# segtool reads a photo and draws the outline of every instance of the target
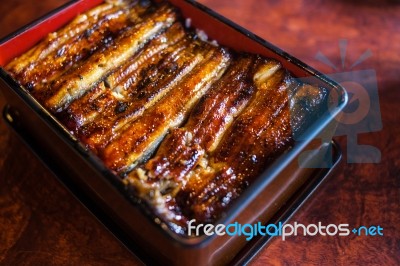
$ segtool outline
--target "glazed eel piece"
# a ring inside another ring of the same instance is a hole
[[[106,49],[108,46],[112,45],[115,38],[127,25],[136,23],[129,19],[138,15],[134,8],[123,8],[116,7],[109,10],[104,16],[99,18],[87,29],[82,33],[63,44],[55,51],[51,53],[44,59],[37,61],[34,68],[27,69],[18,77],[24,86],[29,89],[34,96],[38,96],[46,91],[53,81],[59,77],[66,71],[79,65],[79,62],[84,60],[97,51]]]
[[[179,191],[175,198],[175,203],[184,216],[194,218],[198,222],[213,222],[230,202],[238,197],[254,178],[258,176],[270,161],[278,154],[288,147],[291,141],[291,131],[288,92],[288,88],[294,81],[289,77],[284,69],[280,68],[264,83],[259,86],[255,98],[231,126],[205,167],[200,167],[193,171],[185,186]]]
[[[181,189],[187,187],[187,182],[191,183],[197,174],[200,180],[204,178],[209,180],[208,172],[210,168],[209,161],[219,149],[219,145],[224,136],[233,130],[231,125],[235,126],[238,122],[233,122],[236,117],[245,117],[246,113],[241,115],[243,108],[247,112],[253,108],[252,106],[246,107],[250,101],[253,105],[261,96],[266,86],[272,90],[275,83],[267,85],[268,79],[279,80],[279,75],[274,75],[278,70],[282,73],[280,64],[273,60],[264,60],[255,56],[244,56],[233,62],[225,74],[209,91],[206,95],[202,97],[190,116],[184,127],[172,131],[161,144],[155,156],[143,165],[137,168],[128,175],[124,181],[128,184],[142,197],[148,200],[157,208],[158,212],[165,214],[171,220],[182,216],[173,214],[182,208],[176,205],[175,196],[180,194]],[[199,174],[197,169],[208,169]],[[261,107],[250,112],[252,113],[260,111]],[[249,132],[255,128],[248,128]]]
[[[141,78],[139,82],[135,82],[129,89],[129,95],[123,100],[118,102],[115,108],[94,122],[84,127],[83,140],[89,146],[98,150],[103,148],[111,141],[117,137],[127,124],[132,122],[142,115],[145,111],[155,104],[161,99],[192,71],[203,59],[202,52],[196,50],[203,49],[197,43],[186,39],[179,43],[168,53],[157,64],[151,65],[141,74]]]
[[[111,125],[107,128],[105,127],[106,121],[117,119],[118,115],[122,116],[133,102],[142,100],[142,108],[146,103],[144,96],[139,99],[134,97],[134,92],[141,78],[146,76],[150,70],[155,68],[162,58],[173,51],[177,53],[185,47],[185,43],[180,41],[184,36],[184,31],[180,23],[175,23],[163,33],[158,36],[147,44],[138,54],[133,56],[125,63],[108,76],[104,81],[80,98],[76,100],[65,110],[64,121],[69,129],[77,135],[87,139],[95,129],[100,127],[104,130],[112,130]],[[165,66],[164,71],[169,70]]]
[[[18,75],[24,71],[32,69],[41,60],[45,58],[50,54],[58,50],[64,43],[68,42],[72,39],[81,34],[106,13],[109,13],[114,7],[114,5],[109,3],[105,3],[79,15],[62,29],[56,32],[50,34],[41,42],[30,50],[19,57],[16,58],[7,65],[7,70],[16,75]]]
[[[175,197],[173,203],[179,214],[196,219],[197,222],[211,222],[216,220],[224,209],[243,192],[253,180],[263,172],[267,165],[291,146],[296,135],[300,135],[307,125],[317,118],[320,112],[327,107],[328,91],[324,88],[301,83],[294,79],[281,68],[258,92],[254,100],[235,122],[211,158],[207,167],[200,167],[193,171],[186,184]]]
[[[137,168],[128,175],[125,182],[134,186],[143,197],[148,198],[150,191],[157,189],[161,194],[165,194],[165,191],[178,189],[185,183],[185,179],[188,173],[215,149],[227,129],[248,103],[255,91],[255,87],[252,81],[256,67],[261,60],[257,56],[244,55],[233,61],[228,69],[221,79],[213,85],[210,89],[199,101],[193,110],[185,125],[181,128],[173,129],[171,132],[161,144],[156,154],[149,161]]]
[[[185,120],[190,111],[197,101],[223,73],[229,64],[231,56],[224,48],[217,48],[204,42],[202,50],[204,58],[184,79],[174,86],[170,92],[155,105],[144,113],[141,117],[129,124],[119,137],[109,144],[100,155],[100,156],[109,168],[121,174],[128,172],[139,163],[148,158],[168,132],[170,128],[180,126]]]
[[[124,31],[115,41],[115,45],[110,46],[100,53],[95,53],[82,64],[72,71],[61,76],[50,88],[46,94],[42,96],[42,100],[47,108],[53,112],[59,112],[63,110],[74,100],[80,97],[88,91],[103,78],[114,69],[116,69],[137,52],[149,41],[159,33],[172,25],[177,20],[177,14],[174,8],[168,5],[163,5],[154,12],[144,18],[143,21]]]

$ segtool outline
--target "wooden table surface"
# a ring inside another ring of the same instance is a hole
[[[252,0],[202,0],[201,2],[316,68],[325,73],[371,69],[376,71],[383,128],[380,132],[365,133],[358,136],[359,143],[375,146],[382,152],[381,162],[376,164],[349,164],[344,161],[338,170],[312,197],[291,220],[305,224],[321,222],[325,224],[334,223],[347,223],[354,226],[367,225],[379,225],[384,228],[384,236],[310,237],[291,237],[285,241],[275,238],[267,249],[263,249],[252,263],[257,265],[400,265],[400,110],[400,1],[346,0],[302,0],[298,1]],[[0,265],[133,265],[140,264],[139,260],[131,253],[80,204],[8,129],[4,123],[0,121]],[[4,36],[66,1],[62,0],[45,1],[9,0],[0,4],[0,35]],[[338,42],[342,39],[347,40],[347,53],[343,70]],[[349,67],[368,49],[373,55],[354,68]],[[322,52],[337,68],[333,68],[319,61],[315,56]],[[346,155],[346,137],[338,139]],[[5,99],[0,96],[0,107],[4,107]]]

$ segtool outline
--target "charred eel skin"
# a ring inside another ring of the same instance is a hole
[[[256,177],[260,175],[271,162],[293,144],[293,136],[300,133],[304,128],[326,104],[327,90],[306,84],[302,84],[295,80],[282,68],[274,70],[272,75],[262,84],[258,86],[258,90],[253,100],[249,105],[235,121],[209,160],[207,166],[198,167],[189,174],[188,182],[179,190],[173,200],[165,205],[170,210],[176,209],[180,215],[169,215],[173,217],[191,217],[199,223],[208,223],[213,222],[217,219],[230,203],[240,196],[244,189],[248,187]]]
[[[234,123],[215,152],[207,168],[194,174],[176,198],[184,213],[200,222],[209,222],[215,219],[222,209],[241,194],[243,190],[249,185],[254,177],[258,176],[271,160],[282,151],[281,147],[286,148],[291,140],[290,114],[286,89],[288,85],[285,81],[285,71],[281,69],[272,77],[265,89],[260,89],[250,107],[245,110]]]
[[[68,127],[78,135],[83,137],[87,143],[91,140],[98,144],[108,138],[125,124],[131,121],[154,103],[167,92],[167,88],[162,88],[162,86],[152,86],[154,89],[150,89],[151,81],[155,79],[160,83],[162,79],[167,78],[162,73],[169,73],[173,76],[172,69],[180,67],[193,58],[191,56],[183,57],[182,51],[187,45],[188,40],[182,40],[184,33],[182,26],[176,23],[164,33],[154,39],[138,54],[134,56],[118,69],[107,77],[105,81],[101,83],[82,97],[73,102],[66,110],[66,114]],[[100,132],[100,136],[96,142],[96,133]]]
[[[161,144],[156,154],[145,164],[138,168],[129,175],[127,179],[130,183],[136,183],[137,187],[142,189],[140,193],[146,193],[146,187],[152,189],[156,186],[168,181],[170,187],[159,187],[160,191],[176,188],[184,184],[188,173],[215,149],[227,129],[249,102],[255,89],[252,83],[252,78],[255,66],[261,60],[255,56],[243,56],[233,62],[220,80],[213,85],[210,89],[199,101],[193,110],[188,120],[183,127],[174,129],[171,132]]]
[[[200,63],[202,59],[201,54],[195,53],[196,45],[190,44],[185,48],[186,39],[184,41],[171,48],[176,50],[169,52],[159,61],[145,69],[140,73],[141,77],[140,81],[133,84],[128,88],[129,92],[125,101],[122,96],[122,100],[118,101],[112,111],[111,109],[112,114],[108,114],[95,122],[83,128],[85,136],[85,141],[90,145],[98,149],[104,148],[108,142],[118,137],[128,123],[132,122],[141,116],[145,111],[153,106],[166,95]]]
[[[155,150],[170,128],[177,127],[182,124],[197,101],[222,74],[228,65],[230,60],[230,55],[222,48],[217,48],[209,45],[203,44],[207,47],[200,47],[200,51],[204,53],[202,62],[197,66],[162,99],[141,117],[128,125],[125,131],[115,140],[110,143],[102,152],[101,157],[109,168],[117,172],[122,173],[132,170],[134,166],[143,161]]]
[[[93,85],[104,77],[108,73],[122,64],[130,57],[140,50],[140,48],[157,35],[161,31],[169,27],[176,21],[177,17],[175,10],[168,6],[163,6],[152,14],[149,15],[146,19],[127,30],[115,40],[116,44],[108,47],[101,53],[94,54],[75,70],[60,77],[51,88],[43,97],[44,102],[46,107],[54,112],[58,112],[63,110],[74,100],[80,97],[92,88]]]
[[[52,53],[60,49],[63,44],[70,42],[86,30],[97,21],[102,19],[102,16],[110,12],[114,8],[112,4],[107,3],[97,6],[96,8],[92,9],[85,13],[77,16],[75,19],[62,29],[49,35],[37,45],[27,52],[11,61],[7,66],[8,71],[20,80],[19,75],[35,67],[39,61],[44,59]]]
[[[227,205],[229,201],[235,199],[252,178],[260,173],[272,156],[280,152],[279,147],[285,147],[290,140],[291,135],[290,126],[290,113],[284,111],[288,104],[287,89],[290,85],[291,80],[278,62],[272,60],[266,61],[261,59],[251,60],[245,58],[233,63],[231,67],[216,85],[201,99],[184,127],[174,130],[161,145],[157,154],[142,167],[138,168],[127,177],[126,182],[133,184],[143,197],[147,197],[158,207],[158,211],[164,213],[170,217],[182,216],[171,214],[171,209],[181,210],[185,217],[193,217],[198,221],[210,222],[224,209],[217,204]],[[278,146],[274,144],[275,131],[280,136],[276,136],[280,141]],[[285,114],[283,118],[276,119],[281,113]],[[219,132],[222,137],[217,138]],[[256,66],[252,70],[250,66]]]

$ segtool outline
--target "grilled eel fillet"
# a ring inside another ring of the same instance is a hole
[[[231,63],[230,67],[219,81],[215,83],[205,95],[201,98],[183,127],[174,129],[172,131],[161,144],[155,156],[146,163],[131,173],[127,179],[134,183],[134,180],[145,182],[150,187],[160,183],[158,181],[164,179],[169,180],[177,184],[184,181],[185,176],[202,160],[203,156],[213,151],[218,144],[224,132],[231,124],[233,120],[243,109],[249,101],[255,89],[252,79],[255,67],[260,60],[254,56],[244,56]],[[145,184],[141,184],[137,187],[143,187]]]
[[[175,209],[178,213],[177,218],[182,216],[194,218],[198,223],[215,221],[228,204],[235,200],[252,181],[256,177],[260,175],[267,165],[290,146],[293,140],[293,136],[300,135],[304,129],[326,105],[328,90],[305,84],[301,84],[288,75],[283,69],[279,69],[258,91],[250,105],[243,112],[229,129],[221,143],[208,161],[208,165],[199,167],[192,171],[187,183],[177,193],[169,205],[170,210]]]
[[[224,132],[231,124],[233,120],[243,109],[249,101],[255,89],[253,85],[250,81],[254,71],[254,65],[257,65],[258,58],[254,56],[243,56],[231,64],[231,66],[220,80],[201,98],[192,112],[186,124],[181,128],[174,129],[161,144],[156,155],[143,166],[143,168],[138,168],[137,171],[145,171],[147,176],[147,182],[157,182],[162,179],[169,179],[176,184],[182,182],[188,172],[196,166],[206,153],[212,152],[218,144]]]
[[[113,8],[113,4],[105,3],[94,8],[83,14],[77,16],[75,19],[62,29],[56,32],[49,34],[43,41],[21,56],[16,58],[8,64],[7,68],[9,72],[17,75],[36,66],[37,62],[45,58],[50,54],[56,51],[65,43],[79,35],[89,28],[91,24],[101,18],[102,14],[109,12],[109,10]]]
[[[124,181],[132,186],[138,194],[150,201],[167,219],[183,226],[189,217],[200,223],[214,222],[230,202],[237,198],[253,179],[261,173],[269,163],[286,149],[292,141],[292,134],[300,133],[311,116],[319,111],[327,99],[327,91],[307,84],[301,84],[296,81],[275,61],[266,61],[258,59],[258,63],[251,63],[254,67],[252,71],[246,68],[246,57],[232,64],[228,71],[198,103],[184,127],[172,131],[161,144],[155,156],[129,174]],[[242,92],[248,93],[246,99],[236,97]],[[225,126],[219,121],[229,121]],[[227,80],[234,81],[227,86]],[[224,137],[218,139],[219,134]],[[239,99],[245,100],[239,103]]]
[[[89,90],[108,73],[117,68],[142,48],[148,42],[160,32],[171,26],[177,20],[177,15],[174,9],[168,5],[164,5],[153,13],[149,15],[141,22],[128,29],[115,40],[116,45],[109,46],[101,53],[95,53],[82,64],[72,71],[61,76],[49,89],[42,99],[46,107],[55,113],[63,110],[74,100],[80,97]]]
[[[188,41],[186,37],[183,41],[184,31],[180,23],[176,23],[154,39],[139,52],[97,86],[82,97],[74,101],[65,111],[66,123],[69,129],[73,130],[78,136],[82,136],[85,142],[94,134],[101,132],[96,143],[105,143],[112,133],[137,116],[164,95],[168,90],[163,88],[160,83],[162,79],[166,79],[168,73],[172,79],[178,68],[182,68],[188,64],[189,60],[194,59],[190,55],[185,57],[183,51]],[[148,88],[151,82],[156,79],[160,79],[152,87],[153,89]],[[185,53],[189,53],[189,48]]]
[[[132,122],[142,115],[144,111],[150,108],[166,95],[181,81],[203,60],[204,54],[203,48],[200,42],[192,41],[191,38],[186,38],[175,45],[158,61],[160,53],[155,56],[157,60],[152,64],[141,70],[139,81],[134,82],[126,91],[121,89],[122,94],[126,92],[126,96],[119,94],[121,98],[116,101],[115,108],[111,103],[111,107],[108,112],[104,112],[102,117],[100,117],[91,123],[82,128],[83,141],[88,145],[98,150],[104,148],[107,144],[118,136],[127,124]]]
[[[103,12],[93,12],[89,11],[86,15],[80,15],[88,18],[81,23],[84,27],[73,22],[58,34],[53,34],[60,39],[52,39],[48,42],[42,42],[35,48],[31,50],[33,54],[29,57],[18,61],[22,63],[13,66],[13,61],[10,66],[10,69],[22,85],[29,89],[34,96],[38,97],[48,89],[48,85],[68,70],[75,67],[79,62],[84,60],[97,51],[113,44],[115,37],[128,25],[135,24],[138,20],[138,16],[143,10],[125,5],[121,6],[111,6],[108,4],[102,8]],[[45,45],[48,45],[48,49],[44,49],[40,54],[33,52]],[[70,38],[61,42],[65,36]]]
[[[162,143],[156,155],[145,164],[131,172],[124,181],[127,183],[133,185],[141,196],[148,199],[157,207],[159,212],[166,214],[171,219],[182,216],[171,213],[171,209],[180,209],[174,197],[181,194],[180,190],[185,189],[192,181],[198,168],[210,170],[209,160],[213,161],[214,156],[219,153],[221,139],[225,139],[222,145],[227,142],[225,135],[238,129],[237,121],[231,126],[235,118],[247,120],[248,113],[253,114],[259,112],[261,108],[266,108],[266,103],[255,110],[252,106],[246,107],[251,99],[252,104],[261,102],[259,98],[264,99],[268,87],[271,92],[280,81],[285,72],[281,68],[280,64],[272,60],[266,61],[259,58],[244,56],[233,63],[221,80],[215,84],[196,106],[184,127],[174,130]],[[199,179],[208,178],[209,173],[204,170],[200,175]],[[251,132],[254,127],[246,129]],[[240,114],[245,107],[244,114]],[[280,75],[274,73],[278,71]]]
[[[290,112],[288,102],[288,88],[292,81],[287,76],[285,70],[279,69],[266,83],[260,86],[251,105],[241,114],[226,134],[223,140],[210,160],[208,167],[197,169],[187,183],[177,195],[175,199],[185,216],[192,217],[198,222],[209,222],[215,219],[222,209],[241,194],[254,177],[258,176],[268,163],[272,159],[290,144],[292,135],[290,123]]]
[[[129,124],[119,137],[109,144],[100,155],[100,156],[109,168],[121,174],[130,170],[142,161],[148,158],[171,128],[179,126],[183,123],[188,114],[198,100],[223,73],[229,64],[230,60],[230,54],[223,48],[219,48],[203,43],[204,47],[200,50],[204,53],[203,59],[186,77],[172,88],[170,92],[155,105],[144,113],[141,117]]]
[[[151,66],[149,70],[143,73],[143,79],[135,85],[129,98],[131,102],[119,102],[114,110],[112,110],[112,114],[104,117],[84,128],[85,137],[83,138],[89,146],[98,149],[102,149],[110,141],[117,137],[127,124],[133,121],[143,114],[145,110],[149,108],[155,104],[171,90],[193,70],[203,59],[203,55],[195,51],[200,48],[194,43],[185,48],[179,51],[183,46],[172,52],[165,57],[155,67]],[[144,77],[145,73],[148,76]]]

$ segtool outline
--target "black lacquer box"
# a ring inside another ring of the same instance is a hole
[[[6,120],[26,142],[71,189],[77,188],[89,200],[118,228],[118,235],[134,244],[134,250],[140,253],[143,259],[166,265],[202,265],[235,263],[242,263],[264,246],[268,238],[256,238],[248,242],[244,236],[208,236],[188,237],[177,234],[159,219],[146,204],[127,192],[120,178],[107,169],[99,158],[94,155],[82,144],[50,113],[40,104],[2,68],[0,68],[0,89],[8,101],[4,116]],[[190,18],[193,26],[206,32],[210,39],[215,39],[220,44],[236,50],[260,54],[277,60],[296,77],[329,90],[331,99],[325,111],[307,129],[301,136],[296,137],[295,145],[268,167],[232,205],[217,223],[227,224],[235,222],[246,224],[261,222],[265,224],[285,220],[291,215],[330,172],[340,158],[339,148],[327,136],[332,136],[335,129],[336,118],[347,102],[347,95],[344,89],[330,79],[288,54],[200,4],[193,1],[172,0],[168,1],[178,8],[185,18]],[[101,0],[81,0],[70,2],[0,41],[0,66],[4,67],[10,60],[26,51],[49,33],[59,29],[75,16],[101,3]],[[324,165],[329,168],[311,167]]]

